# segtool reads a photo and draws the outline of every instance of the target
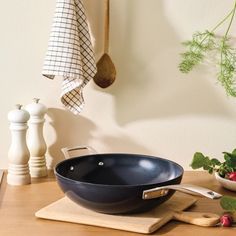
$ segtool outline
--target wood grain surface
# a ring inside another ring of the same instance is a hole
[[[195,203],[196,199],[185,194],[181,193],[178,193],[169,200],[161,205],[150,211],[141,214],[123,215],[111,215],[98,213],[91,210],[89,210],[78,205],[66,197],[63,198],[37,211],[35,215],[40,218],[70,222],[97,226],[123,230],[128,231],[148,234],[154,232],[173,218],[174,218],[175,211],[181,211],[189,207]]]
[[[0,190],[0,220],[1,224],[0,229],[0,235],[8,236],[12,235],[16,236],[37,236],[48,235],[52,236],[56,235],[71,236],[121,236],[125,235],[130,236],[137,236],[141,234],[93,226],[82,225],[70,223],[40,219],[35,217],[35,212],[55,201],[60,199],[64,196],[57,184],[53,175],[50,175],[49,177],[33,180],[30,185],[20,186],[10,186],[6,184],[6,175],[5,173]],[[232,236],[236,234],[236,228],[210,227],[208,228],[196,226],[175,221],[172,221],[151,235],[184,236],[182,235],[200,236]],[[184,175],[183,183],[195,184],[201,186],[206,187],[223,194],[234,196],[236,197],[236,193],[228,191],[220,187],[213,177],[207,173],[199,171],[187,171]],[[212,200],[200,197],[197,197],[197,204],[192,207],[188,210],[195,211],[201,211],[222,214],[223,212],[219,204],[219,200]]]

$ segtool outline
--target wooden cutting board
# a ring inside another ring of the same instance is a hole
[[[183,217],[181,211],[185,210],[196,202],[196,199],[185,194],[180,193],[176,193],[173,197],[166,202],[152,210],[148,212],[140,214],[128,215],[109,215],[95,212],[82,207],[73,202],[69,198],[65,197],[43,208],[35,213],[36,217],[53,220],[69,222],[83,224],[116,229],[147,234],[155,231],[168,222],[172,219],[180,218],[181,221],[186,221],[185,217]],[[194,224],[194,219],[193,222],[189,221]],[[177,215],[176,217],[175,212]]]

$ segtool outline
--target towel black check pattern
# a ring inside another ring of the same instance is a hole
[[[77,115],[83,109],[84,102],[82,90],[87,83],[93,78],[96,73],[96,66],[94,53],[89,32],[88,24],[83,4],[80,0],[57,0],[55,12],[46,57],[44,62],[42,74],[48,78],[52,79],[56,76],[62,76],[63,78],[61,98],[62,103],[71,111]]]

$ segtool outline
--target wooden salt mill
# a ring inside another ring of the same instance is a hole
[[[7,178],[7,183],[11,185],[21,185],[30,184],[31,182],[28,163],[30,155],[26,142],[26,132],[28,128],[27,123],[30,117],[29,113],[25,110],[21,109],[22,105],[17,104],[15,109],[8,113],[8,120],[11,122],[10,127],[12,139],[11,145],[8,154],[9,164]]]
[[[44,116],[47,110],[47,109],[43,104],[39,103],[40,99],[36,98],[34,98],[32,103],[26,106],[26,110],[28,111],[30,115],[30,119],[28,123],[29,124],[29,128],[27,138],[27,142],[30,153],[30,159],[29,164],[31,177],[42,177],[47,176],[47,171],[45,155],[47,148],[43,135],[43,126],[45,121]]]

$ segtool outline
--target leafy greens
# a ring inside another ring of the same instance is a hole
[[[181,54],[182,60],[179,66],[179,70],[183,73],[188,73],[197,65],[203,62],[205,58],[209,52],[213,51],[219,54],[219,59],[218,64],[219,66],[217,79],[225,89],[227,94],[231,96],[236,97],[236,52],[235,48],[232,48],[230,44],[230,39],[228,35],[235,15],[236,7],[236,2],[235,0],[233,9],[210,31],[200,32],[193,34],[192,40],[183,43],[186,47],[187,51]],[[227,21],[228,20],[230,21],[223,37],[217,37],[214,32]]]

